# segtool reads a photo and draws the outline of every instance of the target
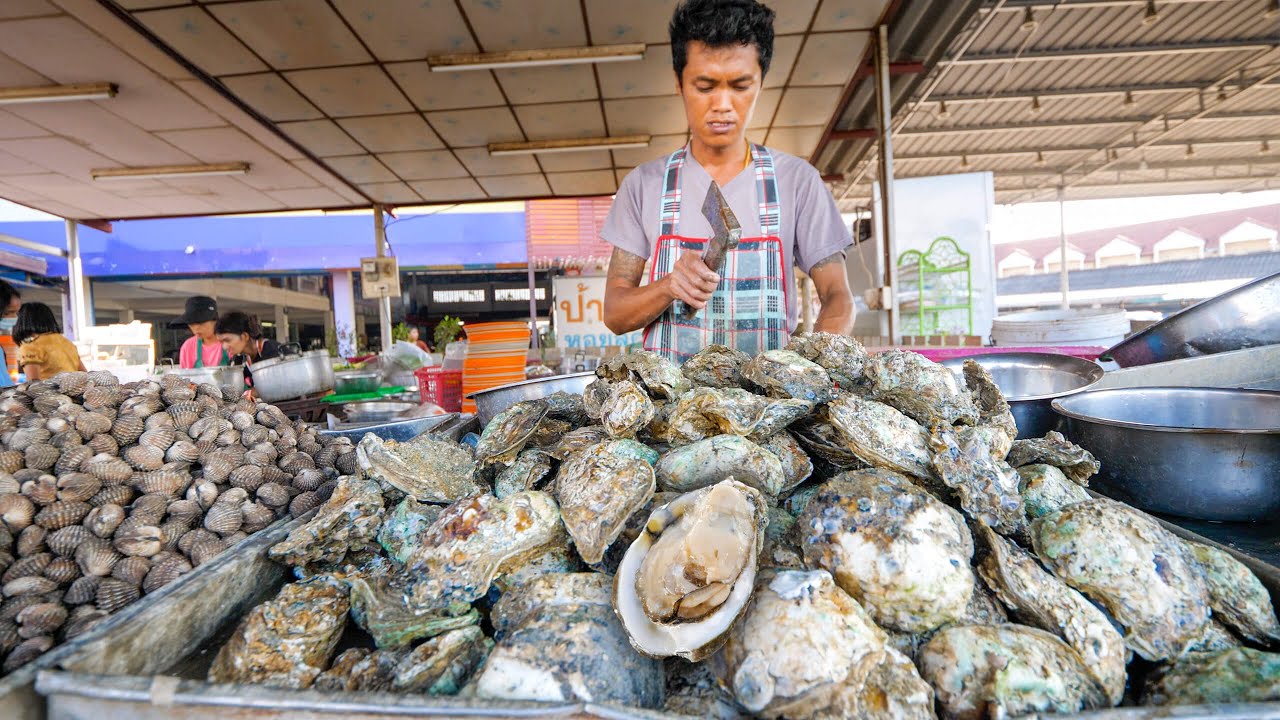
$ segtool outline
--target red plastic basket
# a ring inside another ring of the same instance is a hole
[[[421,401],[434,403],[448,412],[460,412],[462,403],[462,370],[448,370],[438,367],[427,367],[418,369],[414,373],[419,385]]]

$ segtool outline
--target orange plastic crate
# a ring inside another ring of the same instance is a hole
[[[462,404],[462,386],[463,370],[448,370],[438,367],[428,367],[416,370],[414,374],[418,381],[421,401],[434,403],[448,412],[460,412]]]

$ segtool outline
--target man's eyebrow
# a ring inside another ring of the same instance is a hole
[[[752,80],[755,77],[750,73],[744,74],[729,80],[729,84]],[[694,77],[694,82],[703,82],[718,83],[720,78],[718,78],[702,75]]]

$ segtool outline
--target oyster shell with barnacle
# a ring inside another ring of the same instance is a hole
[[[638,432],[648,426],[655,413],[655,407],[648,394],[637,384],[628,380],[612,383],[609,394],[600,407],[602,424],[609,435],[614,438],[634,438]]]
[[[524,448],[538,429],[541,422],[549,413],[549,406],[543,400],[532,400],[517,403],[495,416],[484,429],[475,449],[475,459],[481,469],[488,469],[496,465],[509,466]]]
[[[785,349],[795,353],[825,369],[830,377],[837,383],[842,390],[852,391],[864,382],[864,370],[868,360],[868,355],[864,347],[856,340],[846,336],[824,332],[803,333],[793,337]]]
[[[826,711],[825,717],[857,718],[861,720],[935,720],[933,690],[921,677],[911,659],[892,647],[885,647],[885,658],[873,669],[861,685],[844,684],[837,692]]]
[[[742,386],[742,367],[750,361],[750,356],[743,352],[723,345],[713,344],[704,348],[684,362],[680,371],[695,387],[738,388]]]
[[[411,496],[407,496],[391,511],[385,515],[377,534],[377,541],[391,558],[397,562],[403,564],[414,546],[417,535],[431,526],[444,510],[442,506],[420,503]]]
[[[1073,713],[1107,706],[1107,698],[1077,653],[1055,636],[1041,630],[1021,625],[980,626],[969,625],[948,628],[939,632],[921,650],[918,665],[923,678],[933,686],[941,717],[953,720],[977,720],[1018,716],[1036,713]]]
[[[997,428],[1006,436],[1009,443],[1016,441],[1018,434],[1017,424],[1008,403],[985,367],[973,359],[965,359],[962,372],[965,384],[971,395],[978,414],[978,425]]]
[[[416,614],[405,604],[402,591],[393,585],[390,578],[374,575],[365,576],[357,574],[344,578],[349,587],[351,617],[359,626],[371,635],[378,648],[401,648],[421,639],[433,637],[447,631],[479,623],[479,612],[465,603],[460,602],[436,612]]]
[[[1033,464],[1045,464],[1059,468],[1067,478],[1080,485],[1087,487],[1089,479],[1098,472],[1101,466],[1091,453],[1068,440],[1059,432],[1051,431],[1042,438],[1019,440],[1014,442],[1007,456],[1007,463],[1015,468]]]
[[[597,367],[597,376],[611,383],[627,380],[632,380],[642,386],[653,397],[670,401],[675,400],[691,388],[689,381],[673,363],[656,353],[645,350],[639,350],[609,358]]]
[[[640,535],[631,544],[620,563],[615,581],[613,603],[634,648],[644,655],[658,658],[676,656],[695,661],[710,655],[723,644],[728,632],[750,601],[767,520],[767,504],[759,491],[729,478],[709,487],[687,493],[654,510]]]
[[[763,390],[765,395],[771,397],[800,399],[817,405],[829,401],[834,396],[834,385],[830,377],[822,367],[793,352],[782,350],[771,350],[760,353],[741,368],[742,377],[753,385]]]
[[[932,459],[926,431],[913,420],[889,405],[850,394],[843,394],[826,406],[828,420],[845,449],[866,463],[921,478],[930,478],[934,475],[931,464]]]
[[[730,477],[757,489],[768,496],[775,497],[785,489],[787,480],[782,465],[777,456],[751,441],[737,435],[721,435],[671,449],[660,458],[656,466],[657,481],[664,491],[685,492],[709,486]]]
[[[404,595],[406,604],[415,614],[443,610],[457,603],[469,603],[486,594],[496,575],[546,551],[550,545],[567,542],[558,507],[551,495],[538,491],[524,491],[500,500],[489,493],[465,498],[448,507],[428,529],[419,535],[405,565],[409,580]]]
[[[1069,506],[1032,522],[1030,534],[1037,556],[1061,579],[1103,606],[1125,629],[1128,646],[1147,660],[1159,661],[1177,658],[1202,635],[1209,620],[1209,599],[1203,579],[1186,544],[1148,517],[1116,501],[1099,498]]]
[[[1103,688],[1111,705],[1119,704],[1125,690],[1128,655],[1123,636],[1114,628],[1105,614],[1079,593],[1049,573],[1027,552],[999,536],[985,525],[978,523],[977,534],[987,553],[978,566],[979,574],[1018,620],[1059,636],[1079,654],[1088,670]]]
[[[849,448],[841,435],[831,423],[827,406],[822,406],[814,414],[795,423],[790,429],[798,441],[811,455],[812,459],[827,463],[841,470],[864,469],[870,465],[856,455]]]
[[[682,397],[671,411],[667,424],[667,439],[674,447],[722,434],[738,435],[754,439],[763,439],[782,431],[792,423],[810,413],[814,405],[804,400],[765,398],[740,389],[695,388]]]
[[[864,369],[867,387],[871,399],[888,404],[922,425],[976,424],[978,416],[977,411],[967,390],[960,386],[955,374],[949,369],[914,352],[901,350],[890,350],[871,357]]]
[[[345,476],[312,520],[293,530],[285,540],[273,546],[269,552],[271,558],[282,563],[295,566],[341,561],[348,551],[360,549],[375,539],[381,524],[384,507],[383,495],[377,483],[372,480],[353,476]]]
[[[796,439],[790,432],[782,432],[760,440],[758,444],[778,458],[783,470],[783,483],[778,495],[787,492],[797,487],[806,481],[813,474],[813,465],[812,461]]]
[[[1012,535],[1021,532],[1025,525],[1023,502],[1019,490],[1019,474],[1001,460],[993,459],[989,446],[980,436],[966,431],[972,428],[953,429],[935,425],[929,435],[933,471],[942,483],[955,492],[963,509],[968,516],[986,524],[1003,534]]]
[[[1215,652],[1189,653],[1171,665],[1159,670],[1150,677],[1144,689],[1143,704],[1158,705],[1207,705],[1223,703],[1249,703],[1274,702],[1280,699],[1280,655],[1247,648],[1232,648]]]
[[[568,432],[554,445],[546,450],[557,461],[563,461],[578,451],[590,446],[609,439],[609,435],[601,425],[589,425]]]
[[[357,446],[357,458],[361,468],[374,479],[387,484],[423,502],[450,503],[485,489],[474,477],[474,462],[469,452],[461,445],[424,434],[407,442],[385,441],[369,432]]]
[[[886,636],[855,600],[838,587],[826,571],[764,571],[760,573],[752,606],[730,633],[723,649],[708,661],[720,682],[746,711],[765,718],[787,717],[796,720],[829,717],[828,707],[843,687],[861,687],[886,655]]]
[[[600,562],[609,546],[623,530],[628,518],[648,502],[656,489],[654,469],[648,448],[632,440],[613,440],[598,444],[576,453],[563,463],[556,477],[555,494],[560,504],[560,514],[579,554],[589,565]]]
[[[501,596],[492,613],[497,643],[471,684],[477,697],[551,702],[584,701],[648,708],[660,708],[663,701],[663,675],[660,663],[633,652],[610,604],[610,576],[598,573],[561,573],[541,576]]]
[[[543,489],[545,482],[552,474],[552,457],[547,451],[537,448],[527,448],[519,454],[513,463],[499,472],[494,481],[494,494],[500,498],[525,490]]]
[[[400,692],[437,696],[458,694],[463,685],[484,662],[493,646],[493,641],[487,637],[479,627],[469,626],[448,631],[417,646],[398,663],[392,683],[393,689]]]
[[[1264,645],[1272,645],[1280,641],[1280,626],[1269,593],[1258,578],[1242,563],[1224,551],[1195,542],[1186,542],[1187,546],[1203,574],[1214,619],[1218,620],[1252,642]]]
[[[824,484],[796,520],[807,565],[829,571],[838,585],[860,602],[882,627],[910,633],[926,632],[962,617],[974,590],[975,579],[969,563],[973,553],[972,540],[961,516],[898,473],[880,469],[846,472]]]
[[[1023,500],[1025,513],[1029,521],[1057,511],[1073,504],[1089,500],[1090,496],[1084,488],[1068,479],[1058,467],[1042,464],[1023,465],[1016,470],[1019,476],[1019,487]]]

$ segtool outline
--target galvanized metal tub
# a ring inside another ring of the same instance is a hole
[[[1059,428],[1062,419],[1053,411],[1052,400],[1085,391],[1098,382],[1104,375],[1103,369],[1094,362],[1073,356],[1050,353],[1017,352],[974,355],[969,358],[958,358],[946,360],[942,364],[960,375],[966,359],[974,360],[986,369],[1008,402],[1018,428],[1018,439],[1039,438]]]
[[[594,372],[579,373],[522,381],[471,393],[467,396],[475,401],[481,426],[485,427],[492,418],[518,402],[542,398],[561,391],[573,394],[581,394],[596,377]]]

